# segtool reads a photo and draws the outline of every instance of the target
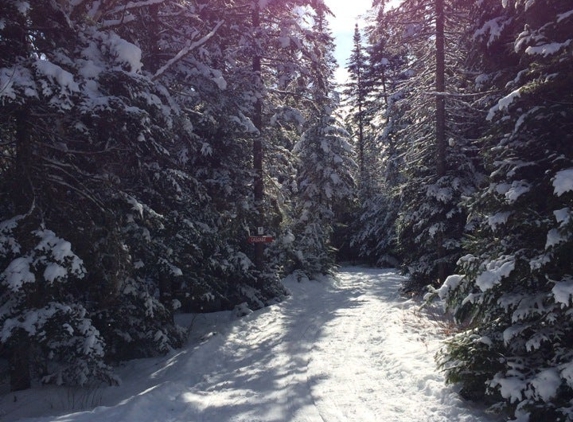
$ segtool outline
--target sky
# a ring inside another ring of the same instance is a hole
[[[324,0],[335,16],[330,18],[331,29],[335,38],[336,45],[335,56],[339,66],[336,76],[337,82],[344,82],[347,74],[345,69],[348,58],[352,49],[354,29],[355,24],[361,15],[368,11],[372,3],[372,0]]]

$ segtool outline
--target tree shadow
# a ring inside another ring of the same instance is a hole
[[[321,380],[309,378],[307,368],[312,348],[322,335],[322,327],[339,317],[341,311],[361,306],[361,292],[358,287],[341,289],[332,282],[305,281],[295,285],[293,295],[284,302],[255,312],[229,325],[214,327],[218,334],[209,336],[208,340],[186,349],[169,360],[149,377],[162,385],[156,390],[150,390],[118,404],[117,412],[124,405],[122,420],[137,416],[134,412],[139,413],[142,405],[152,407],[156,411],[162,396],[171,394],[169,415],[174,416],[165,420],[219,421],[285,421],[294,420],[303,415],[315,414],[319,418],[311,393],[311,387]],[[141,395],[152,396],[141,404]],[[189,379],[185,379],[181,374],[188,374]]]
[[[362,283],[352,284],[334,281],[306,281],[289,285],[294,294],[283,302],[257,311],[240,319],[231,321],[227,315],[202,329],[185,348],[174,352],[166,358],[146,359],[128,362],[122,370],[125,383],[118,387],[101,388],[101,406],[91,411],[56,417],[51,421],[89,421],[106,419],[128,421],[244,421],[284,422],[309,417],[319,419],[320,415],[313,401],[312,388],[328,378],[328,374],[309,376],[308,367],[313,347],[323,336],[323,327],[341,317],[347,311],[361,306],[365,289]],[[396,300],[403,278],[391,271],[383,272],[356,267],[346,269],[340,277],[373,278],[367,293],[379,295],[381,300]]]

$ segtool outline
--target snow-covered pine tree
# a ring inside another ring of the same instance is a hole
[[[485,73],[476,80],[492,95],[494,102],[487,117],[491,129],[483,138],[489,185],[472,200],[471,213],[480,220],[476,232],[467,244],[470,253],[460,260],[460,274],[449,277],[440,290],[460,320],[469,319],[472,328],[452,338],[440,359],[450,382],[460,383],[465,396],[487,400],[498,411],[506,411],[518,420],[573,420],[572,344],[573,326],[571,322],[572,286],[571,250],[573,243],[570,215],[573,165],[572,141],[573,101],[573,59],[571,53],[573,38],[573,12],[569,1],[488,1],[477,4],[475,12],[475,39],[479,41]]]
[[[254,279],[252,257],[248,257],[247,232],[253,210],[252,195],[252,138],[256,130],[247,112],[252,106],[253,93],[251,65],[244,50],[245,38],[250,35],[248,21],[251,15],[249,5],[212,1],[187,2],[190,14],[177,13],[181,6],[162,2],[158,15],[159,51],[152,53],[160,57],[151,78],[170,94],[172,105],[178,112],[175,153],[180,167],[171,176],[169,185],[173,186],[178,193],[170,207],[176,211],[169,214],[170,218],[152,226],[162,228],[157,237],[171,256],[162,255],[161,265],[151,264],[165,280],[171,279],[170,296],[188,310],[209,311],[231,308],[239,303],[248,302],[251,307],[258,307],[285,292],[275,280],[265,285],[266,292],[253,288]],[[163,186],[155,191],[155,203],[160,204],[163,190],[170,186]],[[172,266],[182,272],[174,279],[169,275]],[[157,254],[145,252],[149,259],[157,260]],[[151,36],[148,44],[152,46],[156,43]],[[153,61],[153,56],[146,61]]]
[[[367,79],[368,59],[362,40],[362,35],[358,25],[356,23],[353,38],[353,48],[347,63],[346,68],[348,72],[348,80],[342,93],[344,98],[343,105],[346,116],[346,123],[352,133],[356,151],[359,169],[358,184],[360,191],[364,190],[366,196],[370,185],[370,180],[366,164],[367,160],[366,155],[370,155],[373,151],[367,146],[367,127],[369,123],[367,117],[367,99],[369,92],[369,88]]]
[[[235,221],[243,221],[238,230],[242,242],[259,226],[263,226],[266,234],[274,236],[277,240],[267,251],[264,273],[282,271],[286,269],[287,246],[292,235],[289,229],[296,174],[293,159],[292,150],[315,106],[308,89],[313,80],[313,67],[325,59],[320,54],[320,38],[307,29],[318,11],[325,8],[323,1],[276,1],[252,3],[237,1],[232,7],[219,9],[225,12],[229,25],[223,25],[213,40],[219,47],[218,63],[224,63],[222,77],[227,81],[225,101],[226,108],[221,108],[215,118],[228,124],[221,125],[220,133],[230,133],[229,142],[234,142],[233,149],[260,142],[264,156],[262,163],[264,172],[263,201],[255,200],[253,187],[244,197],[237,196],[246,190],[236,190],[233,197],[229,196],[230,202],[238,204]],[[240,177],[241,183],[246,180],[252,183],[254,173],[246,177]],[[259,172],[253,164],[247,164],[246,170]],[[246,250],[251,261],[255,261],[255,254]],[[217,9],[216,3],[209,1],[208,6]],[[238,157],[246,157],[245,148]],[[236,166],[236,160],[225,166]],[[222,13],[212,13],[213,17]]]
[[[148,266],[152,289],[146,282],[127,288],[139,261],[131,254],[132,232],[125,230],[130,211],[155,221],[157,227],[164,223],[152,198],[154,189],[164,189],[162,211],[178,193],[175,182],[189,184],[187,178],[178,176],[174,141],[182,136],[170,133],[176,119],[167,93],[142,74],[141,49],[117,34],[123,31],[129,35],[128,24],[135,25],[139,5],[128,11],[93,3],[60,2],[47,5],[34,4],[16,11],[23,16],[19,32],[14,33],[8,25],[2,39],[6,45],[19,39],[27,41],[18,59],[2,63],[2,108],[10,118],[2,125],[7,137],[5,153],[7,165],[2,175],[4,196],[2,218],[9,220],[14,215],[25,215],[17,239],[22,245],[33,242],[32,229],[41,225],[70,241],[76,253],[83,259],[87,273],[68,294],[85,307],[106,341],[108,358],[114,358],[115,338],[148,341],[147,353],[180,344],[181,337],[173,327],[170,311],[150,315],[149,307],[159,307],[162,287],[153,273],[167,257],[170,248],[163,244],[155,249],[155,261]],[[158,236],[142,227],[140,231],[147,243],[157,245]],[[108,318],[110,314],[121,313],[127,307],[132,318]],[[112,325],[113,320],[132,325],[130,334],[121,327]],[[137,319],[135,309],[146,318]],[[124,16],[122,24],[113,17]],[[34,114],[33,125],[29,120],[30,113]],[[10,132],[10,127],[20,128]]]
[[[325,4],[319,1],[261,2],[261,32],[251,31],[252,2],[182,1],[103,3],[98,1],[37,3],[3,2],[0,35],[0,112],[9,118],[0,121],[1,146],[0,189],[0,221],[9,226],[18,217],[17,231],[9,238],[22,247],[12,253],[31,254],[38,242],[34,234],[40,229],[68,242],[86,271],[71,282],[58,284],[66,303],[92,322],[101,337],[106,359],[119,359],[165,352],[183,340],[173,323],[173,309],[181,305],[193,310],[216,310],[247,301],[253,306],[262,306],[284,291],[276,279],[262,288],[254,286],[252,256],[245,241],[253,220],[251,145],[253,136],[262,136],[264,149],[282,152],[266,160],[271,170],[265,183],[275,182],[277,194],[267,199],[272,234],[284,233],[294,171],[291,151],[296,133],[315,104],[304,96],[315,63],[310,33],[300,23]],[[261,49],[261,75],[254,75],[251,58],[254,46]],[[253,125],[253,110],[258,99],[262,99],[262,128]],[[4,247],[0,259],[4,273],[16,258]],[[6,303],[16,303],[10,290],[4,290]],[[21,315],[34,308],[31,302],[22,304]],[[263,84],[252,85],[256,76]],[[37,361],[32,358],[20,368]]]
[[[31,373],[35,376],[50,375],[45,379],[61,382],[86,382],[86,377],[97,375],[92,370],[99,365],[103,368],[103,343],[96,329],[91,326],[90,315],[79,294],[85,275],[74,262],[78,263],[76,254],[66,254],[54,248],[70,244],[58,237],[62,233],[68,241],[93,225],[93,217],[101,212],[102,206],[89,188],[89,169],[79,167],[77,144],[69,134],[82,131],[78,110],[73,105],[85,98],[86,91],[74,76],[74,64],[69,55],[82,44],[63,12],[56,5],[4,2],[2,6],[3,23],[0,38],[0,111],[6,118],[1,120],[2,154],[0,217],[5,243],[0,255],[3,284],[2,291],[2,341],[12,363],[11,380],[13,389],[27,388]],[[12,285],[19,263],[28,278],[20,285]],[[53,364],[64,364],[67,354],[70,359],[68,369],[61,367],[66,374],[55,375]],[[95,348],[82,354],[82,341],[87,345],[91,341]]]
[[[18,232],[22,230],[20,223],[25,222],[26,216],[22,215],[2,222],[0,226],[0,268],[4,270],[0,274],[0,341],[9,358],[11,391],[30,388],[32,378],[39,378],[44,382],[48,382],[83,385],[89,382],[115,382],[111,368],[104,362],[105,348],[104,340],[93,324],[85,307],[69,293],[80,287],[79,281],[87,275],[82,261],[72,250],[69,242],[56,236],[54,232],[42,228],[32,231],[35,241],[30,245],[20,244]]]
[[[388,44],[391,28],[379,24],[379,19],[383,20],[385,11],[382,4],[375,4],[369,13],[368,19],[372,23],[366,28],[369,44],[365,47],[368,65],[365,69],[365,116],[368,123],[365,128],[367,142],[366,147],[365,166],[369,182],[368,191],[362,190],[359,217],[354,223],[352,245],[358,248],[361,257],[377,265],[398,265],[396,242],[396,222],[400,205],[399,192],[398,188],[403,180],[401,175],[402,161],[399,148],[400,142],[397,133],[407,125],[407,121],[403,119],[407,102],[403,90],[403,81],[408,78],[405,66],[406,49],[399,45]]]
[[[465,222],[465,215],[460,203],[461,197],[470,193],[475,183],[471,163],[463,162],[455,167],[450,157],[456,155],[463,160],[467,134],[457,129],[456,123],[468,116],[457,116],[462,101],[451,100],[457,95],[465,93],[465,81],[459,64],[463,63],[466,49],[464,40],[459,33],[465,24],[466,14],[463,2],[431,2],[423,0],[403,1],[396,9],[380,10],[378,24],[381,32],[386,32],[385,48],[396,51],[404,48],[403,80],[395,93],[406,100],[399,120],[405,125],[396,133],[398,153],[403,161],[400,175],[404,178],[400,190],[400,210],[397,224],[398,246],[405,267],[411,276],[407,287],[416,289],[434,283],[452,270],[460,254],[460,242]]]
[[[305,130],[293,151],[299,159],[297,180],[298,192],[295,202],[294,218],[291,230],[295,237],[293,248],[294,268],[307,276],[331,273],[335,267],[335,251],[332,246],[332,235],[336,221],[336,206],[345,201],[352,200],[354,193],[354,152],[347,132],[336,118],[335,111],[337,105],[336,98],[332,96],[334,71],[333,42],[325,18],[326,10],[319,10],[315,16],[313,28],[308,28],[306,42],[310,44],[306,52],[306,59],[310,61],[307,86],[312,107],[308,113]]]

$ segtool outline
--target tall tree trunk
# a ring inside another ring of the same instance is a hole
[[[381,76],[382,90],[384,102],[384,104],[387,108],[388,104],[388,95],[387,91],[386,74],[386,70],[385,65],[383,68],[382,66]]]
[[[148,69],[153,75],[159,69],[160,59],[160,37],[159,33],[161,29],[159,18],[159,4],[154,4],[149,7],[149,12],[151,19],[153,23],[152,28],[150,28],[151,41],[149,59],[145,60],[144,64],[146,69]]]
[[[445,53],[444,26],[445,26],[444,5],[444,0],[436,0],[435,6],[436,8],[436,117],[436,147],[437,151],[436,166],[438,180],[446,175],[446,150],[445,127]],[[437,238],[438,272],[438,281],[441,283],[445,281],[447,269],[443,261],[445,257],[444,238],[444,233],[439,230]]]
[[[369,183],[367,179],[365,152],[364,125],[365,92],[364,79],[364,69],[365,65],[362,51],[361,34],[359,30],[358,24],[356,24],[353,40],[354,44],[353,53],[351,57],[353,69],[352,70],[356,79],[356,101],[358,109],[358,149],[359,171],[359,179],[360,187],[368,198],[369,195]]]
[[[10,356],[9,360],[10,386],[11,391],[17,391],[29,389],[31,386],[30,359],[29,352],[30,346],[27,335],[22,329],[17,329],[12,335],[11,343],[9,348]]]
[[[33,191],[30,178],[30,166],[32,163],[32,155],[31,136],[29,127],[30,123],[27,111],[23,110],[19,110],[16,114],[16,164],[12,189],[13,189],[14,199],[17,214],[24,215],[29,211],[33,203]]]
[[[31,146],[31,138],[29,128],[29,121],[27,112],[23,111],[19,111],[16,116],[16,170],[13,185],[14,202],[17,214],[23,215],[29,212],[33,203],[33,192],[30,183]],[[21,329],[17,329],[13,333],[9,342],[9,362],[10,384],[11,391],[25,390],[31,387],[31,380],[29,351],[30,345],[26,333]]]
[[[262,133],[262,111],[263,107],[262,100],[258,95],[254,108],[253,123],[259,132],[253,141],[253,157],[254,179],[254,197],[257,214],[258,227],[264,227],[264,193],[263,170],[263,156]],[[261,75],[262,68],[261,63],[261,58],[257,50],[252,60],[252,68],[255,78],[256,87],[260,87],[262,82]],[[261,243],[255,243],[255,266],[260,272],[263,268],[264,252],[264,245]],[[252,22],[255,39],[259,37],[260,17],[259,4],[253,5]]]
[[[358,103],[358,108],[359,116],[358,114],[359,137],[359,154],[360,176],[360,182],[362,188],[366,187],[365,193],[368,197],[369,188],[369,184],[366,180],[365,150],[364,130],[363,113],[363,102],[362,93],[360,92],[363,88],[362,86],[361,77],[359,76],[358,84],[359,88]]]

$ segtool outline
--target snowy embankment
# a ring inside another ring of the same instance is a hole
[[[38,421],[82,422],[86,421],[169,422],[286,422],[290,421],[313,422],[490,421],[487,416],[463,402],[444,382],[442,374],[436,371],[433,356],[440,346],[443,335],[441,325],[418,312],[419,303],[399,296],[400,278],[394,271],[346,267],[335,280],[297,282],[291,278],[284,281],[292,294],[286,301],[237,319],[231,312],[196,316],[192,322],[190,343],[187,347],[167,357],[130,362],[119,371],[124,381],[120,387],[77,389],[46,387],[6,395],[0,398],[0,420],[8,422],[33,417]]]

